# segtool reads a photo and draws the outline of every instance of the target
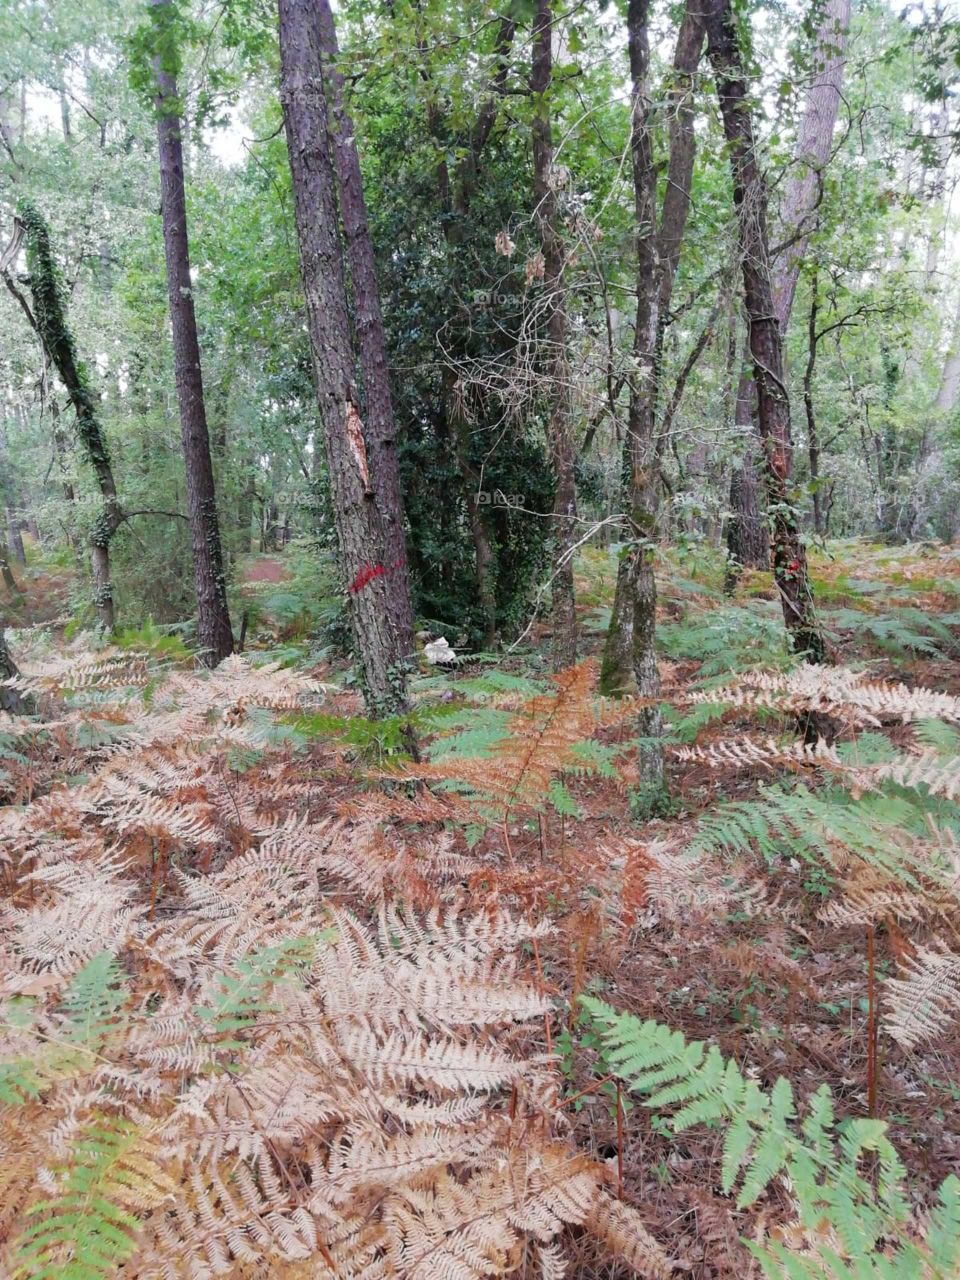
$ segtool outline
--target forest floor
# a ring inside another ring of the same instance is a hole
[[[628,717],[594,735],[612,769],[561,769],[562,793],[488,821],[453,824],[441,813],[414,823],[382,801],[400,748],[363,721],[359,696],[342,682],[343,663],[311,648],[304,629],[310,606],[297,598],[298,576],[282,555],[252,559],[243,571],[243,599],[258,610],[251,645],[303,667],[326,687],[319,712],[300,720],[281,716],[270,742],[276,753],[249,767],[277,787],[270,820],[285,821],[285,794],[296,819],[350,821],[380,805],[385,823],[411,853],[405,889],[429,901],[436,887],[416,872],[417,831],[432,848],[440,831],[449,833],[459,891],[487,909],[494,900],[533,918],[549,917],[555,929],[528,957],[537,984],[556,1001],[557,1015],[528,1046],[563,1054],[569,1114],[578,1145],[606,1163],[610,1178],[681,1270],[698,1280],[760,1274],[741,1237],[771,1236],[790,1216],[789,1196],[776,1185],[758,1206],[738,1211],[720,1189],[721,1139],[706,1125],[675,1135],[660,1116],[621,1097],[622,1114],[596,1082],[594,1055],[577,1026],[576,997],[587,990],[616,1007],[679,1029],[690,1040],[711,1040],[767,1088],[786,1075],[799,1101],[827,1082],[840,1116],[873,1115],[888,1121],[917,1205],[929,1204],[939,1183],[960,1165],[960,1037],[948,1033],[929,1045],[905,1048],[876,1028],[881,984],[912,951],[911,925],[892,907],[868,925],[830,911],[840,894],[841,869],[798,855],[792,846],[717,837],[719,879],[696,888],[683,860],[733,801],[750,809],[778,784],[817,787],[826,780],[807,765],[742,758],[742,743],[756,735],[791,735],[790,711],[689,702],[690,693],[726,685],[739,671],[783,672],[790,665],[769,574],[746,573],[732,598],[722,594],[722,564],[712,551],[665,554],[659,571],[661,670],[666,708],[669,808],[653,819],[636,815],[637,754]],[[811,557],[817,596],[835,662],[867,670],[871,677],[960,695],[960,551],[932,546],[890,547],[835,542]],[[521,652],[439,674],[424,669],[414,687],[418,707],[454,707],[452,719],[425,717],[423,734],[432,761],[484,756],[517,706],[550,690],[548,627],[537,624]],[[62,639],[57,612],[69,588],[68,570],[30,569],[10,646],[48,661]],[[10,753],[0,778],[11,803],[38,801],[67,773],[79,774],[108,740],[106,736],[67,747],[55,737],[28,760]],[[600,653],[617,562],[605,549],[588,549],[576,568],[585,659]],[[861,734],[841,728],[837,747],[867,765],[912,742],[908,725],[886,723]],[[138,896],[150,913],[176,910],[180,897],[167,871],[139,853]],[[223,839],[181,864],[214,874],[244,847],[241,797],[234,828],[224,816]],[[617,1275],[585,1239],[572,1276]],[[360,887],[343,891],[352,909],[368,912]],[[451,728],[478,739],[448,750]],[[242,694],[222,715],[245,717]],[[157,655],[175,665],[183,654],[169,647]],[[180,792],[177,805],[196,802],[198,793]]]

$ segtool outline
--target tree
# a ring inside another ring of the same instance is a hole
[[[19,671],[9,651],[5,635],[4,621],[0,617],[0,711],[13,715],[29,714],[33,709],[30,700],[25,698],[15,688],[3,682],[13,680],[19,675]]]
[[[555,482],[553,547],[555,563],[552,579],[554,667],[559,671],[576,661],[577,637],[573,560],[577,526],[577,507],[567,345],[567,313],[564,282],[565,248],[561,235],[554,172],[550,96],[552,73],[553,16],[551,0],[539,0],[533,35],[533,53],[530,86],[533,97],[533,144],[535,217],[541,244],[546,322],[546,373],[550,387],[550,404],[547,434]]]
[[[710,0],[706,7],[708,53],[715,72],[720,110],[729,147],[751,352],[757,389],[759,430],[763,446],[763,464],[772,530],[774,580],[779,591],[786,627],[795,651],[818,663],[825,659],[825,643],[815,612],[804,546],[792,492],[792,446],[789,396],[785,382],[782,337],[775,309],[766,216],[768,188],[757,159],[752,117],[734,17],[729,0]]]
[[[316,5],[309,0],[279,0],[281,99],[292,181],[303,286],[337,532],[341,570],[347,587],[357,653],[364,674],[366,699],[371,714],[380,715],[402,711],[406,704],[403,621],[391,613],[388,580],[395,567],[387,561],[387,541],[354,374],[354,358],[338,220],[328,109],[321,72],[324,50]]]
[[[345,106],[343,77],[339,67],[340,54],[334,18],[328,0],[316,0],[322,73],[329,112],[341,218],[352,287],[356,331],[363,380],[364,434],[369,448],[371,476],[384,529],[386,563],[392,567],[384,583],[402,652],[411,655],[414,649],[413,620],[397,447],[397,431],[393,408],[386,338],[354,127]]]
[[[109,452],[99,416],[97,398],[89,383],[86,371],[77,359],[73,336],[67,324],[61,278],[54,258],[48,226],[38,207],[26,197],[18,205],[18,219],[26,238],[31,306],[6,272],[6,282],[40,340],[45,358],[55,369],[66,390],[76,416],[76,427],[82,450],[94,473],[102,500],[102,507],[91,536],[91,555],[94,591],[94,605],[100,626],[107,634],[115,628],[115,610],[110,561],[111,543],[123,520]]]
[[[692,89],[703,46],[703,25],[695,5],[686,5],[678,35],[669,94],[670,151],[666,186],[658,223],[656,166],[653,151],[653,103],[650,95],[649,0],[632,0],[628,7],[628,46],[632,90],[630,138],[633,171],[637,300],[633,348],[633,366],[628,377],[629,403],[623,462],[628,537],[633,541],[619,566],[614,606],[603,655],[601,690],[614,696],[626,692],[633,677],[642,696],[656,698],[659,692],[655,647],[656,584],[654,574],[655,546],[659,530],[662,442],[657,426],[664,335],[689,207],[695,147]],[[655,712],[648,713],[647,736],[656,736]],[[656,753],[651,758],[652,773],[662,773],[662,764],[654,764]]]
[[[155,28],[160,37],[154,63],[161,188],[161,208],[177,392],[180,415],[197,603],[197,630],[204,663],[214,667],[234,649],[228,609],[219,524],[204,398],[200,353],[191,276],[184,182],[180,103],[176,83],[176,42],[171,37],[175,17],[171,0],[152,0]]]
[[[823,171],[829,160],[841,93],[844,45],[850,18],[850,0],[826,0],[812,49],[813,78],[807,96],[792,169],[783,194],[776,237],[784,247],[773,259],[771,283],[774,307],[782,342],[786,336],[799,275],[815,226],[823,189]],[[749,450],[742,464],[733,471],[730,496],[733,515],[728,528],[728,547],[733,565],[761,568],[769,564],[768,534],[758,519],[756,473],[753,455]],[[737,426],[748,427],[753,420],[756,392],[749,374],[742,375],[737,398]],[[821,532],[821,515],[818,488],[814,487],[814,528]],[[814,469],[820,463],[817,445],[811,440],[811,458]],[[819,476],[811,474],[811,482],[816,486]],[[807,412],[813,422],[811,402]],[[816,344],[810,346],[811,357]]]

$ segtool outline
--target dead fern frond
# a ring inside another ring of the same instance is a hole
[[[935,941],[932,946],[918,946],[914,956],[903,965],[904,976],[886,980],[884,991],[885,1015],[884,1023],[888,1032],[904,1047],[911,1048],[940,1034],[944,1028],[960,1014],[960,956],[948,950],[942,942]]]

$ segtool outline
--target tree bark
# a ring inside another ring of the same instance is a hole
[[[9,564],[7,549],[5,543],[0,542],[0,576],[9,594],[16,604],[22,600],[22,592]]]
[[[669,99],[670,155],[659,229],[657,222],[657,179],[651,136],[653,110],[649,95],[649,0],[630,0],[628,7],[628,39],[632,89],[631,143],[637,247],[637,304],[634,339],[634,367],[629,378],[629,410],[624,445],[628,548],[619,565],[614,607],[606,640],[600,676],[601,691],[616,697],[628,691],[634,679],[642,696],[658,697],[659,691],[654,645],[656,598],[654,554],[659,522],[662,441],[656,429],[663,338],[689,206],[695,147],[692,89],[702,50],[704,30],[697,6],[687,4],[678,34]]]
[[[406,708],[405,659],[401,620],[391,614],[385,529],[369,465],[366,435],[354,375],[354,360],[338,222],[326,100],[321,72],[323,53],[314,0],[279,0],[281,99],[291,172],[304,292],[342,568],[347,587],[358,656],[364,674],[366,703],[372,715],[392,714]]]
[[[14,689],[2,682],[13,679],[20,673],[11,656],[7,644],[2,619],[0,619],[0,711],[13,715],[19,715],[28,713],[33,709],[25,698]]]
[[[123,519],[110,458],[97,410],[97,400],[78,363],[72,335],[67,326],[58,271],[53,256],[48,227],[39,210],[29,200],[21,200],[18,216],[27,236],[30,292],[33,304],[32,313],[21,294],[19,300],[39,338],[46,358],[55,369],[66,390],[76,416],[77,432],[83,452],[94,473],[103,503],[91,537],[91,554],[94,588],[94,605],[100,626],[107,634],[115,628],[115,610],[110,563],[110,545]]]
[[[403,653],[411,657],[414,652],[413,618],[397,445],[397,432],[391,394],[388,352],[376,273],[374,249],[370,234],[359,158],[353,126],[345,105],[343,77],[338,67],[340,54],[333,14],[328,0],[317,0],[316,9],[324,86],[330,122],[342,225],[353,295],[355,323],[363,381],[364,431],[369,451],[370,472],[383,525],[389,573],[385,584]]]
[[[554,475],[553,538],[555,564],[552,579],[553,649],[554,670],[561,670],[576,662],[577,644],[573,552],[576,541],[577,511],[567,343],[567,316],[564,278],[566,250],[560,233],[557,196],[553,181],[553,149],[550,101],[552,74],[553,13],[551,0],[539,0],[533,35],[533,51],[530,84],[533,100],[533,146],[535,214],[544,262],[543,286],[546,315],[546,357],[544,363],[549,385],[550,408],[547,429],[547,440]]]
[[[187,505],[191,529],[197,608],[197,628],[202,662],[213,667],[233,651],[233,639],[228,610],[221,541],[203,389],[201,363],[190,269],[180,110],[175,77],[159,55],[154,61],[161,189],[161,207],[177,391],[186,477]],[[171,0],[152,0],[159,11]]]
[[[820,464],[821,446],[813,399],[813,382],[818,344],[817,321],[819,307],[818,286],[818,275],[814,272],[808,321],[808,352],[803,381],[803,395],[807,427],[808,460],[813,506],[813,529],[818,536],[823,533],[823,515],[820,491]]]
[[[767,187],[757,159],[751,111],[730,0],[706,0],[708,53],[715,72],[720,109],[729,150],[741,253],[745,303],[749,324],[749,340],[758,398],[758,412],[768,503],[772,516],[774,577],[781,599],[785,622],[794,650],[814,662],[825,661],[825,644],[815,613],[804,547],[792,494],[792,449],[790,407],[785,384],[781,333],[774,309],[766,218]]]
[[[756,392],[751,370],[743,369],[737,387],[734,421],[738,436],[744,440],[744,458],[732,469],[730,487],[730,515],[726,530],[728,561],[725,586],[732,593],[742,568],[770,569],[769,538],[760,503],[756,453],[753,438],[756,431]]]
[[[822,194],[822,174],[829,160],[840,101],[844,64],[843,56],[851,9],[851,0],[825,0],[823,15],[814,40],[812,77],[794,157],[794,168],[785,186],[776,238],[788,244],[771,265],[771,283],[774,311],[780,330],[781,340],[785,339],[800,271],[817,219],[817,212]],[[760,540],[748,528],[742,536],[731,527],[730,533],[743,551],[760,550]],[[756,485],[745,474],[737,479],[738,494],[756,493]],[[768,567],[769,556],[764,538],[762,559],[738,561],[745,566],[759,568]],[[822,524],[817,493],[814,488],[814,523],[818,533]],[[755,521],[755,512],[744,510],[744,520]],[[732,486],[731,497],[735,521],[738,515]],[[738,405],[742,399],[742,384],[738,396]],[[751,392],[749,402],[755,401],[755,392]]]
[[[786,333],[800,271],[817,219],[817,210],[821,199],[823,171],[830,158],[833,135],[840,103],[844,64],[844,49],[851,11],[851,0],[825,0],[822,19],[815,37],[813,52],[813,80],[808,93],[794,159],[794,170],[785,187],[778,225],[779,238],[791,241],[773,262],[771,283],[775,310],[782,336]]]

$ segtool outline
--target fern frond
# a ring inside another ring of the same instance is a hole
[[[904,1048],[912,1048],[935,1037],[960,1014],[960,956],[950,951],[942,944],[934,946],[918,946],[914,955],[903,967],[904,976],[888,979],[884,985],[885,1028]]]

